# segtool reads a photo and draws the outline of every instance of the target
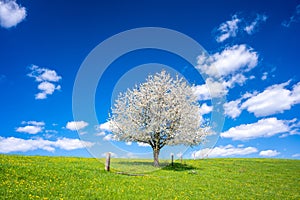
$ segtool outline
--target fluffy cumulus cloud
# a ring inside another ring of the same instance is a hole
[[[61,88],[62,87],[58,84],[56,83],[58,82],[63,78],[57,74],[55,70],[51,70],[46,68],[42,68],[38,66],[34,65],[33,64],[30,68],[31,72],[28,74],[26,74],[30,77],[34,78],[36,82],[40,82],[38,86],[38,89],[41,91],[35,95],[35,98],[38,99],[46,99],[47,97],[48,96],[53,94],[55,90],[60,90]]]
[[[261,156],[268,157],[272,157],[276,156],[280,154],[280,152],[278,152],[275,150],[265,150],[263,151],[262,151],[258,154]]]
[[[291,123],[295,122],[294,121],[294,120],[290,121],[284,120],[277,120],[279,119],[272,117],[274,118],[270,118],[262,119],[255,123],[249,124],[243,124],[236,127],[232,127],[227,131],[220,133],[221,137],[226,138],[231,138],[234,140],[247,140],[265,137],[270,137],[279,134],[290,132],[293,125]]]
[[[239,116],[241,112],[241,110],[239,106],[241,102],[241,100],[239,99],[237,100],[228,102],[224,104],[224,109],[225,115],[232,117],[230,118],[235,118]]]
[[[99,132],[95,135],[98,136],[103,136],[102,140],[103,139],[105,141],[116,141],[117,139],[115,135],[111,134],[111,124],[108,120],[108,122],[103,123],[99,125],[95,126],[96,131],[97,131]],[[126,143],[127,146],[130,143]]]
[[[237,84],[241,86],[245,83],[247,79],[244,73],[248,72],[252,69],[257,66],[258,62],[258,54],[252,48],[248,47],[244,44],[236,45],[226,48],[222,51],[209,56],[203,54],[199,56],[197,62],[198,62],[197,67],[200,71],[208,77],[205,81],[206,83],[202,85],[198,85],[193,87],[194,92],[199,100],[206,100],[211,98],[215,98],[219,97],[226,96],[230,88],[234,88]]]
[[[240,19],[238,19],[237,15],[233,15],[231,20],[229,20],[223,23],[219,26],[217,32],[218,30],[218,36],[216,37],[216,41],[218,42],[222,42],[231,37],[236,37],[236,36],[238,29],[238,24],[240,21]]]
[[[72,122],[67,122],[66,127],[68,129],[73,131],[77,131],[82,129],[88,126],[88,123],[84,121],[70,121]]]
[[[141,142],[137,142],[137,145],[140,147],[150,147],[150,145],[146,143]]]
[[[0,25],[5,28],[10,28],[16,26],[16,25],[24,20],[26,16],[26,8],[21,6],[17,4],[15,0],[11,0],[3,1],[1,0],[0,3]]]
[[[218,157],[237,156],[241,156],[251,154],[258,152],[258,150],[254,147],[233,147],[235,146],[228,144],[230,145],[215,147],[212,149],[210,149],[208,148],[193,152],[192,155],[192,157],[196,158],[213,157]]]
[[[290,84],[290,81],[280,84],[275,84],[267,88],[262,92],[247,93],[247,95],[244,95],[239,99],[224,104],[225,114],[231,118],[235,118],[239,116],[241,112],[245,109],[249,112],[254,114],[257,117],[261,117],[268,116],[279,113],[283,113],[286,110],[290,110],[293,105],[300,103],[300,82],[294,85],[289,89],[285,88]]]
[[[221,23],[219,27],[217,28],[217,32],[216,41],[219,43],[223,42],[228,39],[236,37],[239,33],[246,33],[249,35],[251,35],[257,31],[259,25],[267,20],[267,16],[263,14],[256,14],[256,16],[252,21],[248,20],[246,20],[237,16],[237,14],[232,16],[231,20]]]
[[[247,109],[249,113],[250,112],[255,114],[254,115],[258,117],[265,116],[282,112],[285,110],[289,110],[293,104],[294,104],[296,99],[294,99],[292,94],[293,92],[289,90],[284,88],[284,87],[288,85],[288,83],[284,83],[282,84],[274,85],[269,87],[262,92],[255,95],[245,101],[241,106],[242,109]]]
[[[282,22],[282,26],[286,27],[286,28],[290,27],[293,23],[298,23],[300,20],[300,5],[299,3],[296,7],[296,9],[294,13],[289,19]]]
[[[22,132],[32,134],[36,134],[42,131],[42,127],[36,126],[28,125],[23,127],[19,127],[15,130],[18,132]]]
[[[30,121],[26,122],[24,121],[23,120],[22,125],[26,125],[24,126],[23,126],[16,128],[16,132],[19,132],[31,134],[36,134],[43,131],[45,123],[44,122]]]
[[[95,128],[98,129],[96,130],[111,132],[111,125],[109,121],[107,122],[106,122],[102,124],[101,124]]]
[[[57,139],[59,140],[55,141],[53,145],[61,149],[68,150],[72,150],[84,148],[93,146],[93,143],[85,141],[82,141],[78,139],[63,138],[61,139]]]
[[[53,152],[55,151],[55,148],[59,148],[65,150],[72,150],[79,149],[87,147],[90,147],[94,145],[93,143],[85,141],[81,141],[78,139],[62,138],[55,141],[45,140],[40,138],[38,139],[28,139],[28,140],[20,138],[10,137],[6,138],[4,137],[0,137],[0,153],[22,152],[32,151],[41,149],[42,150]]]
[[[258,61],[258,56],[256,52],[251,48],[247,47],[244,43],[240,45],[236,45],[229,47],[225,48],[222,52],[218,52],[212,55],[213,56],[208,56],[202,55],[198,57],[198,64],[197,68],[201,69],[201,72],[211,76],[219,78],[232,74],[234,74],[239,71],[249,71],[257,65]]]
[[[102,140],[105,141],[118,141],[118,140],[117,136],[111,133],[112,132],[111,129],[112,128],[111,123],[112,122],[108,121],[99,125],[96,125],[95,128],[98,133],[94,134],[97,136],[102,136]],[[131,143],[133,142],[127,142],[124,144],[129,145],[133,144]]]
[[[56,90],[60,90],[60,85],[56,86],[55,85],[55,84],[48,82],[42,82],[38,85],[38,89],[42,92],[40,92],[37,94],[36,95],[36,99],[46,99],[47,97],[47,95],[51,95]]]
[[[27,75],[30,77],[35,78],[36,81],[39,82],[47,81],[52,82],[58,82],[61,78],[61,76],[58,76],[56,72],[56,71],[45,68],[42,68],[38,66],[34,65],[33,64],[30,68],[31,72]]]
[[[205,103],[203,103],[200,108],[200,111],[202,115],[209,114],[213,109],[213,107],[211,106],[209,106]]]
[[[192,86],[193,93],[196,95],[198,100],[206,100],[211,99],[210,91],[209,90],[207,85],[205,84],[201,85]]]

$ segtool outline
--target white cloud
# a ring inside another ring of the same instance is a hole
[[[225,82],[213,80],[212,78],[207,78],[206,80],[206,84],[210,90],[209,91],[212,98],[220,97],[225,96],[226,96],[228,92],[228,88],[226,86]]]
[[[216,37],[216,41],[220,43],[231,37],[236,37],[236,36],[238,29],[238,24],[241,20],[237,18],[237,15],[233,15],[231,20],[229,20],[221,24],[217,30],[218,30],[218,36]]]
[[[57,82],[61,80],[63,78],[57,74],[55,70],[52,70],[45,68],[40,67],[36,65],[32,65],[30,68],[31,72],[28,74],[26,74],[30,77],[35,78],[36,81],[39,82],[47,81],[48,82]]]
[[[278,155],[281,153],[276,151],[277,150],[264,150],[266,151],[262,151],[258,154],[261,156],[269,157],[273,157]]]
[[[200,108],[200,111],[202,115],[204,115],[209,113],[213,110],[213,106],[209,106],[205,103],[203,103]]]
[[[11,137],[6,138],[2,137],[0,137],[0,153],[22,152],[37,150],[39,149],[48,151],[53,152],[55,151],[55,147],[66,150],[70,150],[79,149],[92,146],[93,144],[94,143],[83,141],[78,140],[80,139],[74,139],[64,138],[53,141],[41,139],[29,139],[27,140],[19,138]]]
[[[45,81],[58,82],[61,78],[61,76],[58,76],[56,72],[57,71],[46,69],[42,69],[41,72],[42,72],[37,78],[36,76],[37,81]]]
[[[252,97],[258,94],[258,92],[256,91],[252,93],[247,92],[244,94],[243,94],[241,99],[247,99]]]
[[[216,41],[219,43],[223,42],[228,39],[236,37],[239,33],[245,32],[249,35],[251,35],[256,32],[256,31],[261,23],[266,22],[267,18],[268,18],[266,15],[262,14],[256,14],[256,18],[252,21],[251,22],[237,16],[238,15],[233,15],[231,20],[229,20],[223,23],[218,27],[217,32]]]
[[[86,127],[87,125],[88,127],[88,123],[84,121],[70,121],[72,122],[68,122],[66,126],[66,128],[70,130],[74,131],[78,130],[77,131],[82,129]]]
[[[109,134],[104,137],[103,138],[104,141],[112,141],[116,140],[116,139],[115,135],[111,134]]]
[[[200,85],[192,86],[193,93],[196,95],[198,100],[206,100],[211,99],[211,97],[210,92],[206,84],[202,84],[204,85]]]
[[[28,125],[24,127],[19,127],[15,130],[18,132],[22,132],[32,134],[36,134],[42,131],[42,127],[36,126]]]
[[[239,98],[238,100],[232,101],[229,102],[224,104],[224,108],[225,114],[226,115],[234,119],[240,115],[241,111],[240,107],[239,109],[239,103],[240,105],[241,101]]]
[[[240,71],[245,72],[249,71],[257,65],[258,61],[258,56],[256,52],[252,48],[248,48],[245,44],[237,45],[225,48],[222,52],[218,52],[210,56],[206,57],[203,55],[198,56],[198,63],[197,68],[201,70],[201,72],[214,77],[218,78],[226,76],[235,74],[235,73]]]
[[[140,147],[150,147],[150,145],[146,143],[141,142],[137,142],[137,145]]]
[[[285,83],[273,85],[267,88],[262,92],[255,95],[254,95],[248,99],[241,105],[241,109],[247,109],[248,112],[254,113],[254,115],[258,117],[267,116],[274,114],[281,113],[286,110],[289,110],[295,104],[300,103],[300,81],[297,85],[296,83],[293,87],[293,90],[289,90],[285,88],[290,83],[288,82]]]
[[[16,130],[16,132],[20,132],[32,134],[36,134],[43,131],[45,123],[43,122],[31,121],[25,122],[27,121],[24,121],[20,123],[22,124],[26,124],[26,126],[20,127],[19,126]]]
[[[281,84],[277,84],[270,86],[260,93],[256,91],[252,93],[245,93],[241,98],[224,104],[225,114],[233,119],[239,116],[242,110],[246,109],[248,112],[253,113],[257,117],[262,117],[284,112],[286,110],[290,110],[293,105],[300,103],[300,82],[292,86],[292,89],[285,88],[290,84],[290,81]]]
[[[250,35],[254,33],[257,28],[258,25],[263,22],[267,22],[266,21],[268,17],[266,15],[258,14],[257,15],[257,16],[255,20],[250,24],[244,28],[244,31]]]
[[[223,51],[221,51],[209,56],[203,54],[198,56],[197,61],[198,64],[196,68],[197,68],[204,74],[208,75],[205,81],[205,84],[201,85],[193,86],[193,90],[195,95],[197,96],[198,100],[206,100],[219,97],[226,96],[230,88],[232,88],[237,84],[241,86],[245,83],[247,79],[243,73],[248,72],[256,66],[258,62],[258,56],[256,52],[252,49],[243,44],[225,48]]]
[[[53,94],[55,90],[60,90],[61,86],[60,85],[56,86],[52,83],[48,82],[44,81],[46,82],[42,82],[38,85],[38,89],[42,91],[41,92],[37,94],[36,93],[35,99],[46,99],[47,97],[47,95],[51,95]]]
[[[239,147],[235,147],[232,145],[228,145],[224,146],[214,147],[215,148],[211,149],[208,148],[194,152],[191,154],[196,158],[202,158],[207,156],[208,154],[208,157],[220,157],[235,156],[246,155],[258,152],[258,150],[254,147],[244,147],[246,148]]]
[[[41,83],[38,85],[38,89],[42,92],[40,92],[35,95],[35,99],[46,99],[47,97],[47,95],[51,95],[53,94],[55,90],[60,90],[61,88],[61,86],[56,83],[62,79],[60,75],[59,77],[56,72],[56,71],[45,68],[42,68],[35,65],[32,65],[30,69],[31,71],[27,76],[34,78],[35,78],[36,81]]]
[[[47,94],[42,92],[40,93],[39,93],[35,95],[35,99],[46,99],[47,98]]]
[[[106,122],[102,124],[101,124],[95,128],[98,129],[96,130],[111,132],[111,124],[108,120],[108,122]]]
[[[21,6],[17,4],[15,0],[10,0],[6,1],[0,1],[0,25],[5,28],[10,28],[16,25],[24,20],[26,16],[26,8]]]
[[[215,81],[215,80],[211,78],[207,78],[206,80],[206,84],[194,86],[193,85],[192,89],[198,100],[208,100],[212,98],[223,97],[221,96],[226,96],[228,92],[225,82],[223,82]]]
[[[103,131],[95,134],[97,135],[95,136],[104,136],[105,134],[105,132]]]
[[[298,154],[293,154],[292,157],[300,157],[300,153],[296,153]]]
[[[294,104],[296,104],[300,103],[300,82],[299,82],[293,86],[293,89],[290,97],[292,98]]]
[[[31,139],[27,140],[19,138],[11,137],[8,138],[0,137],[0,151],[1,153],[20,152],[24,152],[31,151],[35,150],[40,149],[48,151],[53,151],[55,150],[53,146],[51,146],[51,142],[47,140],[37,139],[39,140],[33,140]]]
[[[293,15],[288,19],[290,20],[287,20],[283,21],[281,25],[287,28],[291,26],[292,23],[298,23],[300,20],[300,4],[298,4],[296,8],[296,10]]]
[[[93,143],[85,141],[82,141],[78,139],[63,138],[61,139],[57,139],[59,140],[55,141],[53,145],[56,147],[59,147],[61,149],[68,150],[72,150],[84,148],[93,146]]]
[[[262,78],[261,76],[261,80],[266,80],[268,75],[268,72],[264,72]]]
[[[109,152],[111,157],[114,157],[115,158],[119,156],[115,153],[111,152]],[[106,157],[107,155],[107,153],[102,153],[101,155],[102,157]]]
[[[43,126],[46,124],[43,122],[33,121],[29,121],[25,122],[27,121],[22,121],[21,124],[25,124],[37,126]]]
[[[59,132],[55,130],[45,130],[46,133],[51,133],[55,134]]]
[[[266,119],[262,119],[255,123],[249,124],[243,124],[236,127],[233,127],[226,131],[220,134],[222,138],[231,138],[234,140],[246,140],[258,138],[263,137],[269,137],[273,136],[277,134],[289,132],[292,128],[288,125],[292,122],[289,121],[279,120],[276,118],[268,118]]]
[[[232,88],[236,85],[234,84],[237,84],[241,86],[245,83],[247,79],[243,74],[239,73],[240,74],[236,74],[230,77],[228,81],[224,81],[223,84],[226,88]]]
[[[85,135],[89,132],[85,131],[81,131],[77,133],[80,135]]]
[[[45,93],[48,94],[52,94],[54,92],[55,88],[54,84],[53,84],[49,82],[42,82],[38,85],[38,89],[42,90],[44,94]]]
[[[97,131],[100,131],[101,135],[99,133],[99,136],[104,136],[103,139],[105,141],[116,141],[118,140],[116,135],[109,133],[112,132],[111,129],[111,122],[109,121],[107,122],[106,122],[96,126],[95,127]],[[131,142],[127,142],[126,145],[131,145]],[[110,134],[107,134],[108,133]]]

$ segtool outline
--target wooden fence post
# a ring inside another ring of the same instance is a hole
[[[109,151],[106,155],[105,169],[106,171],[110,171],[110,159],[111,155]]]
[[[172,152],[171,157],[171,164],[173,167],[174,163],[174,154]]]

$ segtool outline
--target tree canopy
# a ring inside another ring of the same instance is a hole
[[[154,75],[149,75],[145,82],[135,86],[133,89],[127,89],[127,91],[119,95],[112,110],[110,121],[112,132],[118,140],[129,142],[129,141],[140,142],[148,144],[153,148],[154,165],[159,167],[159,151],[166,145],[177,145],[181,144],[188,145],[196,145],[202,142],[208,133],[208,129],[202,126],[202,119],[200,111],[200,106],[191,88],[184,79],[177,76],[174,78],[164,70]]]

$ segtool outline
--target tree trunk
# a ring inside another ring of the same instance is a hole
[[[160,150],[156,148],[153,149],[154,164],[155,167],[159,167],[159,154]]]

